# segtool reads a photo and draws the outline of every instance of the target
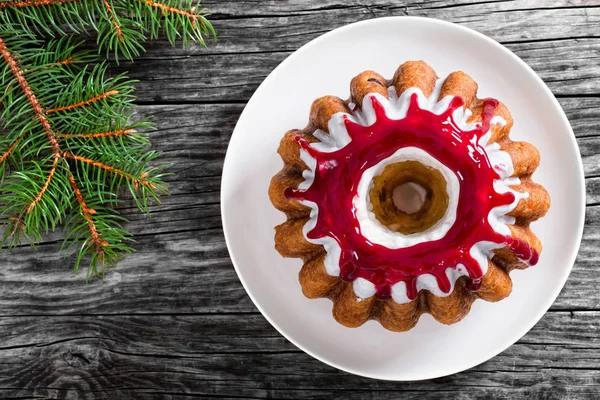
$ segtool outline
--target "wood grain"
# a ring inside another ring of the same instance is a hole
[[[232,54],[210,54],[180,58],[150,58],[132,65],[124,64],[112,70],[115,74],[127,69],[131,77],[140,80],[136,93],[140,102],[146,103],[207,102],[221,102],[225,98],[233,102],[242,102],[247,101],[255,89],[278,64],[292,53],[288,50],[275,50],[271,52]],[[556,96],[563,97],[600,96],[600,66],[597,62],[600,52],[600,38],[595,39],[578,39],[556,40],[507,44],[507,47],[529,64],[545,81]]]
[[[597,61],[600,55],[600,1],[580,0],[498,0],[370,1],[346,0],[236,1],[212,0],[202,2],[210,11],[220,40],[206,48],[171,49],[164,39],[149,43],[149,50],[138,62],[111,66],[112,73],[130,70],[130,76],[140,80],[137,89],[139,116],[153,115],[159,129],[150,136],[165,162],[172,163],[171,193],[148,219],[127,202],[120,211],[131,221],[127,226],[135,235],[137,252],[125,259],[103,279],[86,284],[84,274],[72,274],[73,255],[60,255],[60,231],[47,236],[36,252],[25,246],[0,254],[0,398],[95,398],[118,399],[141,398],[174,398],[423,399],[471,398],[532,399],[598,398],[600,393],[600,297],[598,267],[600,260],[600,68]],[[322,364],[297,349],[274,330],[257,311],[238,280],[227,253],[220,220],[219,191],[223,160],[231,133],[245,103],[269,72],[293,51],[324,32],[355,21],[390,15],[427,16],[461,23],[497,39],[526,61],[549,85],[568,115],[580,147],[587,182],[587,218],[581,249],[569,281],[550,310],[526,337],[493,359],[464,373],[431,381],[407,383],[380,382],[349,375]]]
[[[76,393],[93,393],[94,398],[127,398],[140,395],[187,395],[256,398],[340,398],[361,399],[377,391],[377,398],[392,399],[402,394],[412,398],[441,398],[459,392],[467,398],[493,395],[497,398],[523,398],[534,395],[546,398],[592,395],[600,389],[600,328],[597,323],[600,312],[551,312],[517,344],[492,360],[464,373],[436,380],[411,383],[380,382],[336,371],[301,352],[283,338],[258,314],[171,316],[127,316],[29,317],[0,318],[3,360],[0,364],[0,387],[11,385],[18,376],[19,389],[5,391],[3,395],[68,398]],[[169,382],[169,388],[162,386],[162,382]]]

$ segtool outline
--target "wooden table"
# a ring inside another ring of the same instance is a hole
[[[149,43],[149,51],[133,64],[125,63],[113,70],[127,70],[137,79],[138,113],[153,115],[159,129],[150,138],[176,174],[170,180],[172,193],[149,219],[132,208],[123,210],[136,237],[135,252],[102,279],[85,284],[85,274],[74,275],[71,268],[74,257],[62,258],[59,235],[50,235],[37,251],[24,247],[0,255],[0,398],[172,398],[189,397],[390,399],[403,398],[600,398],[600,294],[598,278],[600,226],[600,98],[600,0],[451,1],[318,0],[308,1],[211,0],[203,3],[209,9],[220,40],[206,49],[196,46],[185,50],[169,47],[165,40]],[[497,357],[466,372],[436,380],[408,383],[375,381],[343,373],[308,356],[284,339],[257,311],[236,276],[224,242],[219,209],[219,190],[223,161],[230,135],[247,100],[270,71],[297,48],[327,31],[355,21],[390,15],[426,16],[461,23],[500,41],[528,63],[547,83],[564,108],[574,128],[582,154],[588,191],[586,226],[579,256],[563,292],[543,319],[525,337]]]

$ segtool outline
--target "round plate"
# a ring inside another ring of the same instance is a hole
[[[332,31],[312,41],[292,54],[267,77],[249,101],[234,130],[224,164],[221,192],[223,226],[231,258],[242,283],[257,307],[274,327],[299,348],[318,359],[340,369],[363,376],[391,380],[414,380],[435,378],[468,369],[493,357],[517,341],[543,316],[558,295],[572,268],[582,235],[585,209],[585,190],[582,164],[573,132],[562,109],[545,84],[524,62],[507,49],[484,35],[461,26],[439,20],[409,17],[390,17],[359,22]],[[387,331],[374,321],[369,321],[360,328],[350,329],[338,324],[331,315],[332,304],[328,299],[309,300],[303,296],[297,276],[302,263],[299,259],[284,259],[273,249],[274,227],[286,219],[269,201],[268,188],[271,177],[281,169],[282,163],[276,151],[281,138],[288,129],[305,127],[312,101],[318,97],[329,94],[348,99],[350,79],[364,70],[373,69],[389,79],[400,64],[408,60],[425,60],[442,77],[455,70],[465,70],[479,85],[479,97],[495,97],[505,103],[511,111],[515,122],[511,137],[515,140],[526,140],[538,147],[543,159],[534,179],[546,187],[552,199],[552,207],[545,217],[531,226],[544,245],[539,264],[532,268],[510,273],[514,283],[512,295],[497,304],[476,300],[469,315],[460,322],[450,326],[439,324],[428,314],[423,315],[415,328],[403,334]]]

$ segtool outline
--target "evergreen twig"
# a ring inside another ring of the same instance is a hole
[[[127,188],[137,207],[148,213],[150,202],[158,202],[158,196],[167,192],[163,179],[165,166],[156,164],[157,152],[151,150],[146,132],[153,126],[146,120],[134,120],[132,106],[133,81],[121,75],[108,79],[106,65],[90,52],[78,50],[82,43],[75,41],[69,33],[96,30],[100,48],[131,59],[143,50],[141,43],[148,38],[156,38],[162,30],[172,44],[179,39],[185,44],[194,39],[204,45],[204,37],[215,33],[195,0],[0,0],[0,132],[0,207],[0,224],[6,226],[0,244],[13,248],[24,236],[32,246],[42,240],[42,235],[62,225],[65,231],[64,250],[77,245],[76,272],[84,259],[89,259],[88,277],[102,273],[126,253],[131,252],[131,234],[120,226],[126,220],[115,211],[121,188]],[[37,37],[62,36],[45,42]]]
[[[165,34],[172,46],[179,39],[185,47],[193,40],[205,46],[205,37],[215,36],[214,30],[207,18],[207,11],[199,6],[199,0],[0,0],[0,25],[10,30],[19,30],[33,36],[41,35],[52,36],[57,34],[80,33],[91,30],[97,32],[97,43],[100,50],[113,53],[117,62],[121,54],[131,60],[145,50],[141,44],[148,39],[156,39],[161,32]]]

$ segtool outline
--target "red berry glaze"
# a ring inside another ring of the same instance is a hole
[[[406,117],[400,120],[389,120],[381,103],[374,97],[370,97],[377,117],[372,126],[362,126],[345,117],[345,126],[352,141],[335,152],[320,152],[298,136],[296,140],[316,161],[313,183],[306,191],[288,188],[285,193],[287,197],[316,203],[319,210],[316,226],[306,234],[310,240],[331,236],[341,247],[340,278],[351,282],[359,276],[375,284],[377,297],[383,300],[390,296],[392,285],[402,281],[406,283],[408,299],[415,299],[417,295],[416,279],[423,274],[430,274],[435,277],[441,290],[448,294],[452,285],[445,272],[448,267],[455,269],[458,263],[464,265],[471,280],[469,289],[477,291],[483,274],[481,267],[469,252],[474,243],[488,241],[509,246],[517,256],[532,265],[538,262],[538,254],[528,244],[497,232],[488,223],[488,214],[492,208],[513,203],[515,196],[511,193],[498,194],[493,187],[493,181],[500,178],[492,166],[483,147],[479,145],[479,139],[488,131],[498,100],[485,99],[480,123],[473,130],[462,131],[452,119],[452,112],[464,104],[458,96],[454,98],[446,111],[439,115],[420,108],[417,101],[417,95],[413,93]],[[353,203],[363,172],[391,155],[403,147],[416,147],[423,150],[452,170],[458,178],[460,186],[456,221],[444,237],[438,240],[420,243],[406,248],[392,249],[369,241],[361,233]]]

